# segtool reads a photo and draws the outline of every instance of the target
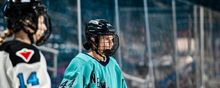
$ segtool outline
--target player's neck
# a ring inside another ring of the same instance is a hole
[[[98,54],[94,51],[91,51],[87,53],[99,61],[104,61],[105,62],[106,61],[106,57],[104,56],[102,56]]]
[[[31,42],[28,36],[25,32],[21,31],[20,31],[16,33],[15,36],[15,40],[17,40],[24,43],[29,44],[31,44]]]

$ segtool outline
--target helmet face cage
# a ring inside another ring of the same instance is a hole
[[[7,0],[3,7],[3,12],[4,18],[7,23],[7,27],[8,29],[12,29],[15,32],[17,32],[21,30],[22,28],[29,36],[30,34],[32,38],[34,33],[35,34],[38,29],[38,17],[40,16],[44,16],[45,26],[46,24],[47,29],[43,35],[39,40],[34,41],[34,39],[29,37],[31,41],[37,45],[40,45],[49,38],[51,31],[51,24],[49,16],[48,17],[46,6],[40,1],[42,0],[30,0],[29,2],[26,0]],[[35,32],[32,33],[28,33],[30,32],[26,31],[25,27],[29,27],[30,28]],[[30,22],[25,22],[28,20]]]
[[[87,44],[90,45],[90,48],[87,48],[84,44],[84,46],[87,50],[90,49],[91,49],[99,53],[103,54],[107,56],[110,56],[114,54],[117,49],[119,45],[119,39],[117,35],[114,30],[114,29],[106,20],[102,19],[97,19],[95,20],[91,20],[86,26],[85,34],[86,36]],[[100,41],[103,36],[112,36],[112,40],[110,42],[108,39],[108,42],[104,42]]]
[[[99,37],[99,41],[97,42],[98,44],[97,45],[99,52],[100,52],[107,56],[110,56],[114,54],[118,48],[119,44],[119,38],[117,34],[112,34],[114,35],[111,34],[109,35],[100,35]]]

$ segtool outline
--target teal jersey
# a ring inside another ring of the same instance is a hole
[[[64,77],[60,85],[59,84],[59,88],[127,88],[127,86],[121,70],[115,59],[113,57],[109,57],[106,62],[101,62],[97,60],[91,56],[87,54],[81,53],[79,53],[71,62],[67,68],[66,69],[64,75]]]

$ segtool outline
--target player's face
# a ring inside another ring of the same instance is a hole
[[[100,36],[99,39],[99,49],[102,53],[104,50],[111,49],[113,45],[113,36],[111,35],[102,35],[104,36]]]
[[[39,16],[38,21],[38,29],[35,34],[34,37],[35,37],[35,41],[39,40],[43,35],[44,37],[44,33],[47,29],[47,28],[44,21],[44,16]]]

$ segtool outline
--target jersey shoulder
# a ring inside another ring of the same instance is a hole
[[[94,63],[93,63],[89,60],[86,59],[87,57],[81,53],[80,53],[75,57],[74,57],[68,66],[65,71],[65,75],[73,75],[73,73],[76,73],[79,74],[77,73],[82,74],[88,74],[92,71],[94,67]]]
[[[108,61],[112,64],[114,64],[118,66],[118,64],[115,58],[111,56],[112,57],[109,57],[110,60]]]
[[[94,61],[94,58],[93,58],[87,54],[85,53],[80,53],[72,60],[75,60],[82,64],[89,63],[94,63],[95,59]]]
[[[120,73],[121,71],[121,69],[118,63],[114,57],[110,57],[110,61],[108,62],[112,65],[111,66],[115,68],[115,70],[119,71]]]
[[[37,62],[41,61],[40,60],[40,55],[39,51],[35,46],[24,43],[17,41],[13,40],[15,41],[10,41],[3,43],[0,47],[0,51],[4,51],[4,52],[8,53],[10,61],[11,61],[13,66],[15,66],[20,63],[25,63],[29,64]]]
[[[117,63],[116,59],[113,57],[111,56],[109,57],[110,61],[114,61],[112,62]]]

